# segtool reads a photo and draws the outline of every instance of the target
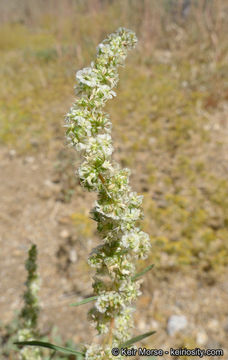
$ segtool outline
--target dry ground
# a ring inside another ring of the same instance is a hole
[[[39,252],[39,270],[42,280],[42,287],[40,293],[40,297],[42,308],[40,320],[40,328],[45,332],[49,332],[53,325],[57,325],[64,339],[72,338],[76,343],[88,341],[96,334],[88,324],[86,316],[88,305],[80,308],[71,308],[69,304],[91,294],[91,286],[90,271],[85,261],[93,245],[92,237],[95,229],[91,221],[91,236],[81,235],[84,229],[77,228],[72,222],[72,213],[80,213],[86,218],[91,207],[94,197],[84,192],[76,184],[76,190],[71,202],[63,202],[61,196],[61,181],[58,177],[53,167],[53,155],[25,156],[19,156],[12,151],[1,148],[1,175],[0,192],[1,204],[0,271],[1,275],[0,292],[0,305],[1,321],[8,322],[14,317],[14,312],[22,306],[23,285],[25,278],[24,262],[29,244],[33,242],[37,244]],[[155,329],[158,333],[147,342],[148,346],[166,349],[170,347],[187,346],[191,348],[197,346],[203,348],[223,348],[228,357],[228,345],[227,341],[228,331],[228,270],[220,277],[205,273],[200,273],[194,269],[170,272],[164,271],[157,272],[155,268],[151,274],[147,275],[143,287],[143,294],[137,304],[137,311],[135,316],[137,333]],[[166,330],[168,318],[175,313],[185,315],[188,321],[188,328],[173,337],[168,336]]]

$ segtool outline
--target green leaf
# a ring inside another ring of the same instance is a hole
[[[143,275],[149,271],[154,267],[154,264],[153,264],[151,265],[150,265],[143,270],[139,273],[138,273],[132,277],[132,281],[135,281],[136,280]]]
[[[97,299],[99,297],[97,296],[92,296],[94,297],[85,298],[85,299],[81,301],[76,303],[70,304],[70,306],[77,306],[88,303]]]
[[[155,333],[156,333],[155,331],[152,331],[145,333],[141,335],[135,337],[131,339],[120,345],[120,347],[127,347],[139,341],[143,340],[143,339],[148,337],[154,334]]]
[[[61,347],[47,342],[37,341],[25,341],[21,342],[15,342],[14,344],[21,346],[35,346],[47,348],[60,352],[65,353],[78,355],[83,356],[85,356],[85,354],[70,348]]]

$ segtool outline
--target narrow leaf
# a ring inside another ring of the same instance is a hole
[[[76,303],[70,304],[70,306],[77,306],[88,303],[97,299],[98,297],[99,296],[94,296],[92,297],[86,298],[81,301]]]
[[[148,332],[144,334],[137,336],[131,339],[120,345],[120,347],[127,347],[139,341],[143,340],[143,339],[148,337],[154,334],[155,332],[156,331],[151,331],[149,332]]]
[[[82,353],[73,349],[69,348],[61,347],[47,342],[37,341],[25,341],[21,342],[15,342],[14,344],[21,346],[35,346],[47,348],[60,352],[64,353],[73,354],[77,355],[84,356],[84,353]]]
[[[132,277],[132,281],[135,281],[136,280],[143,275],[149,271],[154,267],[154,264],[153,264],[151,265],[150,265],[143,270],[139,273],[138,273]]]

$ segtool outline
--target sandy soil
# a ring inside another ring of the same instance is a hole
[[[40,320],[40,329],[48,333],[53,325],[57,325],[64,340],[72,338],[76,343],[90,341],[95,335],[94,330],[89,326],[86,315],[89,305],[85,305],[80,308],[73,308],[68,305],[91,294],[91,285],[90,270],[86,262],[86,258],[94,245],[92,238],[96,228],[92,228],[91,236],[85,242],[77,235],[77,228],[72,224],[71,215],[76,212],[88,215],[94,199],[94,195],[83,192],[77,184],[76,190],[70,202],[62,201],[62,178],[57,176],[53,165],[56,155],[56,150],[48,155],[18,156],[14,151],[1,148],[0,156],[0,172],[1,176],[0,189],[1,208],[0,219],[0,272],[1,276],[0,289],[0,313],[2,322],[8,322],[14,317],[14,312],[22,306],[23,285],[25,280],[24,262],[26,258],[29,245],[32,241],[37,244],[39,253],[39,270],[42,280],[40,295],[42,309]],[[228,359],[228,271],[219,276],[207,273],[199,273],[196,268],[190,271],[156,272],[156,268],[147,276],[142,288],[143,294],[138,302],[135,316],[136,324],[135,334],[153,329],[158,332],[149,340],[144,343],[151,347],[167,349],[180,346],[207,348],[222,348],[225,352],[224,359]],[[187,328],[172,337],[167,335],[167,322],[170,316],[175,314],[185,315],[188,322]]]

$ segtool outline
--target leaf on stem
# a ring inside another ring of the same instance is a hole
[[[154,267],[154,264],[153,264],[151,265],[150,265],[143,270],[132,277],[132,281],[135,281],[136,280],[143,275],[149,271]]]
[[[97,296],[91,296],[93,297],[86,298],[81,301],[76,303],[70,304],[70,306],[77,306],[88,303],[97,299],[99,297]]]
[[[130,339],[124,343],[120,345],[121,349],[123,347],[127,347],[139,341],[143,340],[143,339],[148,337],[154,334],[155,333],[157,332],[155,331],[151,331],[143,334]]]
[[[47,342],[37,341],[24,341],[22,342],[15,342],[14,344],[21,346],[35,346],[47,348],[60,352],[65,353],[78,355],[83,356],[85,356],[85,354],[70,348],[67,348],[55,345]]]

